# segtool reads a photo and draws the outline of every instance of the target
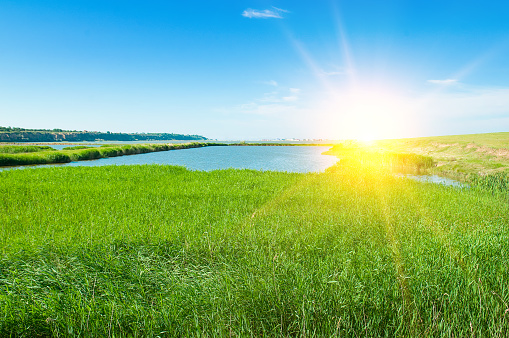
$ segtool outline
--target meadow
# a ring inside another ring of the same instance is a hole
[[[322,173],[306,174],[248,170],[192,171],[179,167],[158,165],[48,168],[2,171],[0,177],[0,336],[156,336],[163,337],[200,336],[353,336],[448,336],[482,336],[505,337],[509,334],[509,224],[508,195],[474,187],[456,188],[398,178],[381,166],[347,160]]]

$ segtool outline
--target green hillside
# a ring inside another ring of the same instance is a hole
[[[509,173],[509,132],[501,132],[499,133],[475,134],[428,137],[388,140],[382,140],[375,143],[376,146],[394,151],[415,153],[416,154],[430,156],[438,163],[433,173],[459,178],[465,175],[473,173],[482,174]]]

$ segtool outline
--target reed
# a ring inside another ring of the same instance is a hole
[[[76,150],[92,148],[93,147],[88,146],[84,146],[83,145],[79,146],[75,146],[65,147],[61,149],[63,150]]]
[[[410,153],[400,153],[389,151],[379,148],[364,146],[355,142],[348,142],[335,145],[328,151],[323,154],[334,155],[338,157],[342,167],[346,166],[368,168],[379,168],[388,169],[395,172],[414,172],[422,173],[431,168],[436,164],[431,157]]]
[[[54,150],[52,147],[48,146],[4,146],[0,145],[0,154],[11,154],[24,153],[28,153],[44,151]]]
[[[469,174],[465,177],[464,181],[470,185],[475,187],[493,192],[500,192],[506,195],[509,193],[509,174],[500,172],[502,173],[488,174]]]
[[[193,143],[169,144],[139,144],[117,145],[109,145],[102,147],[69,147],[59,151],[53,150],[49,147],[41,147],[51,149],[42,149],[36,152],[30,153],[25,152],[21,153],[0,153],[0,166],[12,166],[38,164],[67,163],[72,161],[91,160],[102,158],[129,155],[172,150],[202,147],[216,145],[220,145],[215,143],[207,143],[191,142]]]
[[[509,333],[508,309],[509,297],[509,215],[505,198],[482,189],[456,188],[418,182],[396,177],[384,168],[344,166],[319,174],[297,174],[252,170],[189,171],[182,167],[148,165],[140,166],[69,167],[1,171],[0,179],[0,336],[158,336],[162,337],[203,336],[305,336],[456,337],[475,336],[506,337]]]

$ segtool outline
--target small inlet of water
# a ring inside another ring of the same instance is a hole
[[[459,188],[467,187],[469,186],[465,184],[458,181],[447,178],[442,177],[435,175],[420,175],[402,174],[398,174],[397,177],[403,177],[412,179],[420,182],[429,183],[440,184],[448,186],[458,187]]]

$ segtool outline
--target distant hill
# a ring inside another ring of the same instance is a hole
[[[87,142],[100,140],[109,141],[145,141],[168,140],[207,140],[206,136],[194,135],[167,133],[113,133],[109,132],[85,131],[55,129],[51,130],[41,129],[31,129],[4,127],[0,127],[0,142],[59,142],[63,141],[68,142]]]

